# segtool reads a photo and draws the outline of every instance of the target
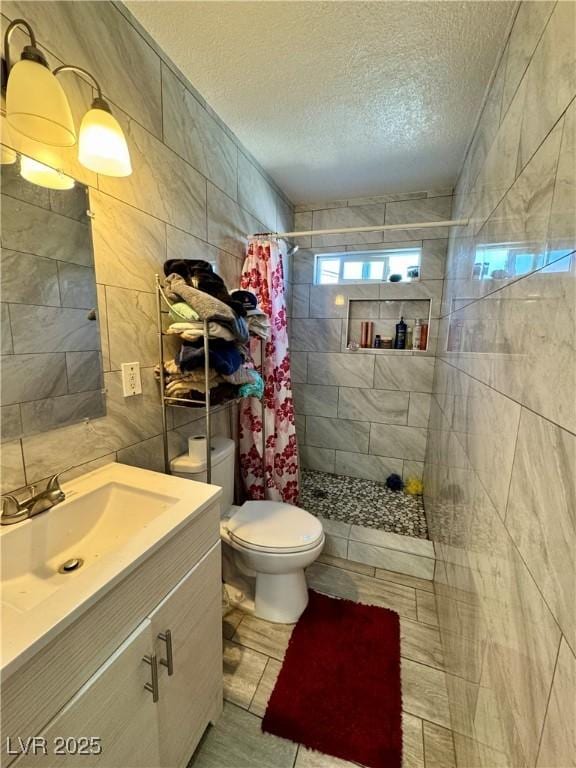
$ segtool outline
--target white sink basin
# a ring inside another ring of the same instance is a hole
[[[67,560],[78,559],[84,561],[80,567],[85,569],[97,562],[103,556],[122,547],[132,535],[178,502],[179,498],[145,491],[120,482],[110,481],[99,487],[80,495],[76,492],[68,492],[66,501],[26,523],[16,524],[7,531],[0,541],[1,557],[2,602],[18,610],[29,610],[37,606],[56,590],[70,587],[76,572],[59,573],[59,569]]]
[[[67,500],[34,518],[0,529],[0,548],[2,643],[2,669],[21,663],[122,578],[204,508],[217,500],[222,491],[218,487],[113,463],[63,485]],[[63,573],[58,570],[69,560],[79,560],[83,563],[74,570]]]

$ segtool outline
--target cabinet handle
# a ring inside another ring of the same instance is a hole
[[[171,630],[167,629],[166,631],[158,634],[158,638],[166,643],[166,659],[161,659],[160,664],[167,667],[169,676],[173,675],[174,671],[173,652],[172,639]]]
[[[159,699],[158,669],[157,657],[155,653],[151,655],[147,655],[142,658],[144,662],[150,665],[151,669],[151,683],[146,682],[144,688],[152,693],[153,701],[155,704]]]

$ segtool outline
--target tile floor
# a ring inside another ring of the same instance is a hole
[[[428,532],[422,497],[391,491],[383,484],[370,480],[326,473],[314,470],[303,469],[301,478],[302,482],[300,506],[315,515],[346,523],[378,529],[407,536],[428,539]]]
[[[432,582],[325,555],[307,571],[309,585],[320,592],[393,609],[400,614],[403,698],[404,768],[455,768],[455,762],[441,647],[436,615]],[[224,712],[217,724],[208,730],[188,768],[353,768],[354,764],[312,751],[289,741],[261,732],[260,721],[277,677],[293,626],[268,623],[245,613],[233,611],[224,618]]]

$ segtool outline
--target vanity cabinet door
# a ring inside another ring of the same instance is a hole
[[[151,666],[142,659],[152,653],[154,642],[150,620],[145,620],[86,683],[51,722],[35,742],[28,741],[28,754],[23,754],[11,764],[15,768],[33,766],[87,768],[92,765],[101,768],[155,768],[159,767],[158,703],[154,703],[152,694],[144,686],[151,681]],[[11,750],[19,749],[18,736],[23,739],[31,734],[19,734],[11,740]]]
[[[160,748],[160,766],[171,768],[186,766],[208,723],[217,719],[222,709],[222,631],[220,542],[218,542],[171,592],[150,616],[155,640],[155,652],[159,661],[159,690],[158,717]],[[168,666],[170,643],[172,656],[171,671]]]

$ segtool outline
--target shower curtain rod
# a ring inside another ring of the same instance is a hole
[[[458,219],[451,220],[428,222],[394,224],[356,227],[298,231],[276,233],[274,232],[256,233],[247,236],[249,240],[261,237],[286,238],[305,236],[336,234],[371,232],[393,230],[407,230],[412,229],[445,227],[460,226],[465,226],[469,223],[469,219]]]

